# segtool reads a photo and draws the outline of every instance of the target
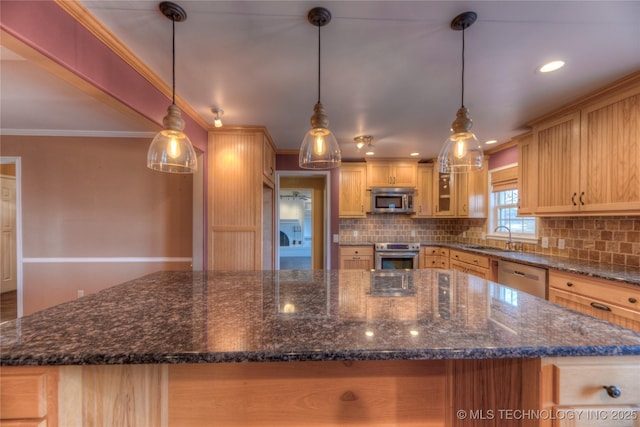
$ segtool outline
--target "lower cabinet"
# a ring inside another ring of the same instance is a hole
[[[626,285],[610,281],[550,270],[549,275],[549,300],[555,303],[580,312],[591,315],[636,331],[640,331],[640,288],[630,285]]]
[[[356,246],[340,247],[340,269],[374,269],[374,250],[372,245],[368,245],[366,246]]]
[[[470,274],[486,279],[491,280],[492,276],[490,266],[490,259],[484,256],[472,253],[452,249],[450,250],[449,265],[450,269],[461,271]]]
[[[561,427],[637,427],[640,423],[640,367],[637,357],[595,357],[593,358],[566,358],[544,359],[542,369],[543,401],[550,402],[549,412],[544,414],[546,419],[540,426]]]
[[[58,372],[57,368],[37,367],[2,367],[2,374],[0,378],[0,426],[43,427],[54,427],[58,425],[57,406]]]
[[[426,246],[421,248],[420,259],[421,257],[420,264],[421,268],[434,268],[449,269],[449,250],[448,248],[433,246]]]

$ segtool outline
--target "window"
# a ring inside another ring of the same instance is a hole
[[[532,240],[537,238],[536,229],[537,221],[536,217],[518,216],[517,166],[513,166],[497,170],[491,172],[491,186],[489,220],[489,232],[490,236],[501,238],[509,238],[509,231],[502,229],[495,231],[497,227],[507,227],[511,232],[513,240],[522,241]]]

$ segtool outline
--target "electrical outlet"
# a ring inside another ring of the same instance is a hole
[[[486,240],[486,233],[482,232],[481,234],[481,238],[482,240]]]
[[[416,234],[415,230],[411,230],[411,237],[415,237],[416,235]]]
[[[333,242],[335,243],[339,243],[339,234],[334,234],[333,237]]]
[[[358,231],[356,230],[353,231],[353,236],[356,237],[358,237]]]
[[[84,296],[84,291],[83,289],[79,289],[78,291],[77,289],[77,298],[80,298]]]
[[[467,232],[465,231],[462,232],[462,237],[465,238],[467,237]]]
[[[565,249],[565,239],[558,239],[558,249]]]
[[[541,244],[542,248],[548,248],[549,246],[549,238],[547,237],[543,237],[541,241]]]

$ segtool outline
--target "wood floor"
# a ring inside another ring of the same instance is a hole
[[[9,320],[15,319],[17,316],[17,291],[11,291],[0,294],[0,323]]]

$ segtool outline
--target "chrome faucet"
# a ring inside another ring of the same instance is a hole
[[[494,232],[496,232],[500,229],[506,229],[509,234],[509,237],[506,246],[507,250],[511,250],[513,249],[512,247],[514,242],[512,240],[512,234],[510,228],[506,226],[500,225],[502,226],[497,226],[494,230]]]

